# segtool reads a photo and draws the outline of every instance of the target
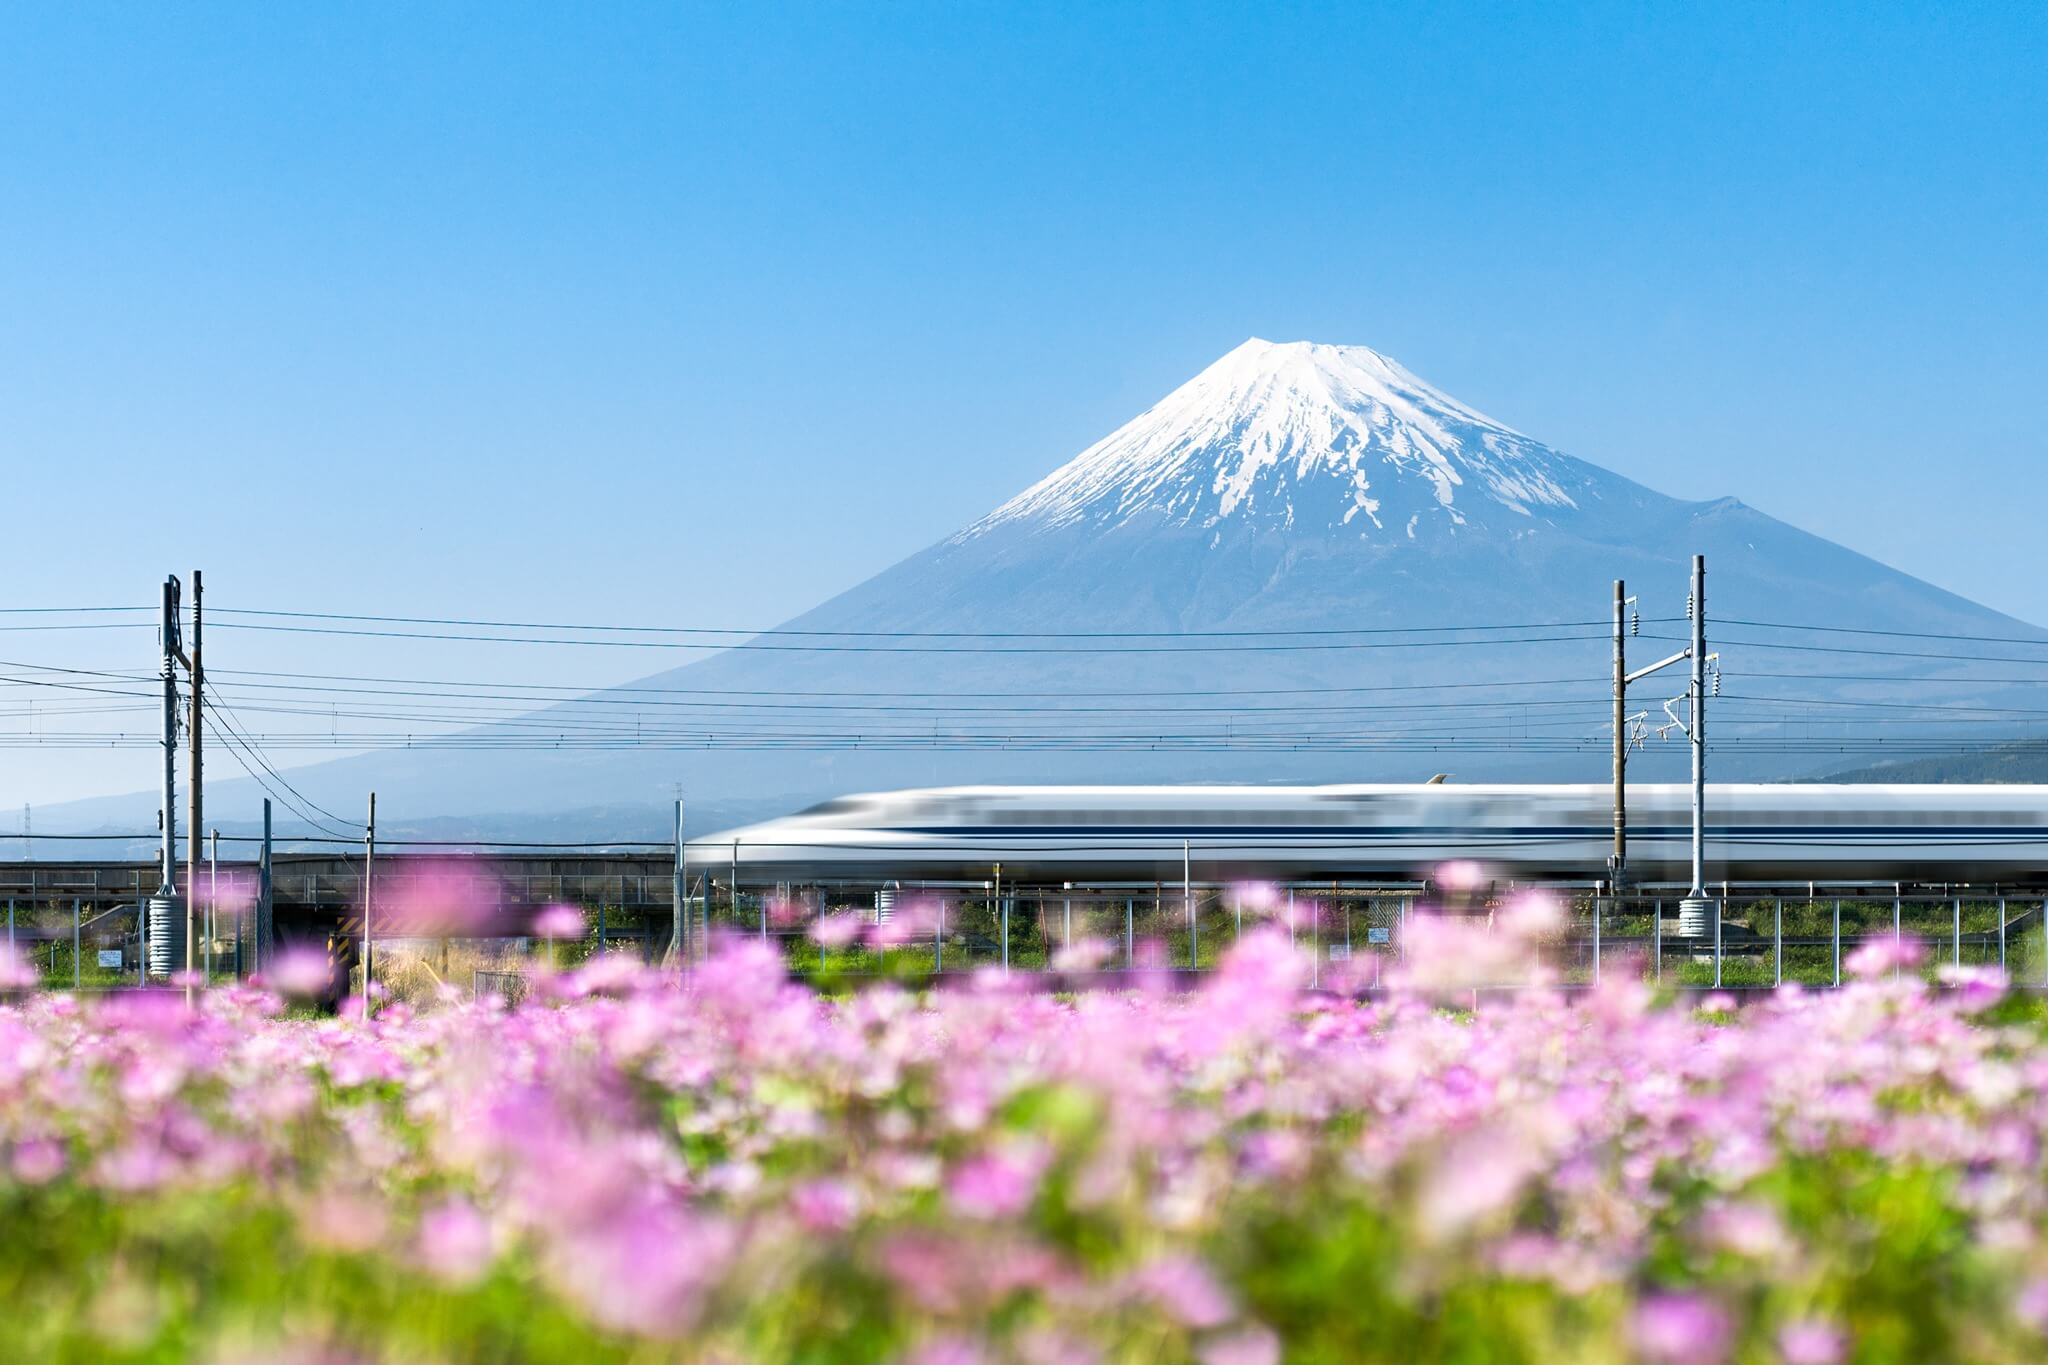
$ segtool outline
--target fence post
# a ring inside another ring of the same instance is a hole
[[[1134,967],[1134,897],[1127,897],[1126,906],[1126,971]]]
[[[1592,981],[1597,986],[1601,980],[1601,947],[1602,899],[1596,892],[1592,904],[1593,956],[1592,963]]]
[[[1839,987],[1841,980],[1841,901],[1836,897],[1833,902],[1832,933],[1832,985]]]
[[[1953,899],[1952,963],[1956,967],[1961,966],[1961,901],[1959,896]]]
[[[1718,990],[1722,985],[1723,963],[1722,938],[1722,920],[1725,912],[1726,900],[1724,887],[1724,897],[1715,904],[1713,955],[1713,985]]]
[[[1782,897],[1776,897],[1774,903],[1774,986],[1781,985],[1783,980],[1782,952],[1783,948],[1782,925]]]
[[[1661,941],[1662,906],[1661,898],[1653,901],[1653,979],[1661,983],[1662,952]]]
[[[15,924],[15,900],[11,897],[7,900],[8,922],[8,944],[11,954],[14,950],[16,945]]]
[[[943,972],[944,910],[946,904],[942,895],[937,902],[937,914],[935,932],[935,962],[934,971],[935,975]]]
[[[1319,939],[1320,905],[1311,901],[1311,983],[1312,989],[1319,987],[1320,950]],[[2048,904],[2044,904],[2044,943],[2048,943]]]
[[[1896,950],[1902,948],[1902,893],[1900,887],[1895,883],[1894,912],[1894,934]],[[1899,978],[1901,968],[1897,960],[1898,955],[1895,951],[1894,978]]]
[[[2001,975],[2005,974],[2007,967],[2007,936],[2006,913],[2006,898],[2002,895],[1997,898],[1997,910],[1999,922],[1999,964]]]
[[[74,992],[82,985],[80,961],[81,947],[81,899],[74,897],[74,938],[73,942],[74,974]]]

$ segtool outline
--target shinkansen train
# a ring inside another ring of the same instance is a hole
[[[999,863],[1007,879],[1097,881],[1179,879],[1185,856],[1201,878],[1421,878],[1449,860],[1472,860],[1506,878],[1591,879],[1605,876],[1612,843],[1611,785],[1432,785],[1216,786],[995,786],[907,790],[838,797],[792,815],[690,841],[689,863],[722,879],[732,867],[741,881],[872,880],[980,881]],[[1712,882],[1897,880],[2048,886],[2048,786],[1717,784],[1706,788],[1706,864]],[[1692,789],[1684,784],[1630,784],[1628,792],[1628,870],[1638,881],[1680,881],[1689,875]]]

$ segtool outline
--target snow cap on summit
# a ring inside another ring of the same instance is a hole
[[[955,537],[961,542],[1015,522],[1040,528],[1081,523],[1106,528],[1151,515],[1175,524],[1202,526],[1243,519],[1284,527],[1343,526],[1369,538],[1406,537],[1482,522],[1505,512],[1519,518],[1570,513],[1600,473],[1471,408],[1369,347],[1249,338],[1144,413]]]

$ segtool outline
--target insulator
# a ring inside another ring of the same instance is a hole
[[[1640,631],[1641,619],[1639,611],[1632,611],[1630,625],[1630,634],[1633,636],[1639,635]]]
[[[1685,618],[1689,621],[1694,620],[1695,608],[1695,599],[1693,593],[1689,591],[1687,595],[1685,613]]]
[[[1721,693],[1721,673],[1717,668],[1712,677],[1712,684],[1711,689],[1712,695],[1718,697]]]

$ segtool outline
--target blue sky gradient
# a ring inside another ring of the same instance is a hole
[[[0,453],[9,505],[13,605],[147,602],[163,572],[204,565],[213,601],[242,606],[732,625],[772,624],[984,513],[1249,335],[1372,344],[1475,406],[1553,444],[1679,496],[1730,495],[2008,612],[2048,623],[2048,582],[2032,565],[2047,472],[2037,399],[2048,364],[2048,10],[2040,6],[828,6],[12,6],[0,18]],[[457,650],[373,658],[361,644],[263,641],[260,667],[480,668]],[[131,785],[79,758],[10,758],[0,797]],[[615,681],[646,670],[635,659],[489,655],[532,681]],[[19,636],[14,657],[89,664],[148,652],[137,641]]]

